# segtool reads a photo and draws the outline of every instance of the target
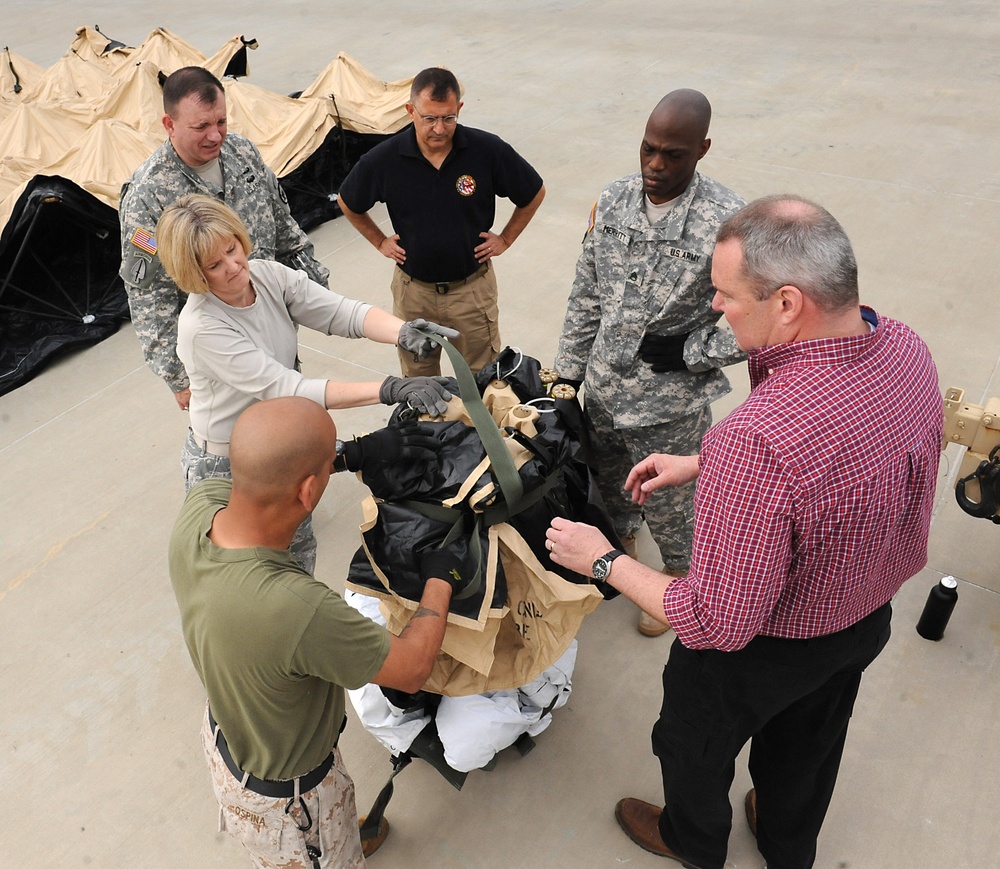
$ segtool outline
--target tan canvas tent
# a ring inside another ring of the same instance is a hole
[[[329,97],[335,104],[335,110],[344,127],[359,133],[392,134],[404,128],[409,122],[405,109],[413,77],[390,82],[382,82],[342,51],[300,96],[304,99]]]
[[[0,120],[15,103],[23,101],[27,94],[31,93],[35,84],[45,72],[44,68],[32,62],[8,48],[4,48],[0,55]]]
[[[254,39],[235,35],[209,57],[172,32],[158,27],[136,48],[106,37],[98,28],[79,27],[66,54],[47,70],[9,49],[0,53],[0,395],[26,381],[56,351],[97,342],[113,332],[128,314],[124,290],[117,276],[119,255],[117,208],[120,188],[138,166],[163,142],[161,81],[173,71],[187,65],[203,65],[225,82],[231,129],[252,139],[285,188],[294,217],[307,229],[340,214],[335,203],[338,185],[362,152],[405,125],[409,80],[384,83],[342,53],[297,98],[271,92],[239,79],[248,76],[248,52],[258,45]]]

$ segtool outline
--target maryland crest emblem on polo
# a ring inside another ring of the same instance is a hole
[[[475,180],[471,175],[463,174],[456,180],[456,189],[459,194],[467,197],[472,195],[475,191],[477,186]]]

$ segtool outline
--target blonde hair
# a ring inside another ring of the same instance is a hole
[[[249,257],[252,246],[246,226],[233,210],[215,198],[199,194],[189,194],[180,198],[165,208],[156,226],[157,253],[166,272],[183,292],[202,295],[210,290],[203,271],[204,266],[216,253],[222,244],[235,237]]]

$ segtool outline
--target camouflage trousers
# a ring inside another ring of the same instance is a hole
[[[187,493],[196,483],[209,478],[231,478],[230,460],[228,456],[222,456],[207,452],[197,442],[190,428],[189,433],[182,449],[181,462]],[[317,556],[317,541],[312,528],[312,517],[308,516],[297,529],[290,546],[291,555],[298,564],[311,575],[314,575]]]
[[[644,519],[658,547],[666,572],[682,576],[689,568],[693,533],[695,483],[674,487],[665,487],[653,493],[641,508],[632,502],[630,494],[623,489],[626,478],[633,467],[652,453],[688,455],[699,452],[702,437],[712,423],[711,409],[707,406],[671,422],[647,426],[615,429],[611,412],[598,400],[587,394],[585,398],[585,414],[595,456],[599,457],[596,478],[605,506],[620,537],[635,536]]]
[[[501,349],[499,329],[498,288],[494,269],[491,265],[485,273],[443,294],[413,282],[398,266],[394,269],[391,287],[394,315],[406,321],[422,318],[457,330],[460,334],[451,341],[475,373],[493,361]],[[403,376],[433,376],[441,374],[441,348],[435,347],[430,356],[416,363],[412,353],[401,349],[398,352]]]
[[[242,844],[258,869],[361,869],[367,865],[362,850],[356,806],[354,784],[344,766],[339,748],[334,748],[334,763],[326,777],[314,788],[302,794],[300,800],[266,797],[244,788],[227,767],[216,746],[207,706],[202,728],[202,740],[212,779],[213,789],[220,806],[219,832],[228,832]],[[320,856],[314,861],[307,852],[307,845],[319,851]],[[304,830],[308,819],[312,823]],[[303,811],[304,803],[309,818]]]

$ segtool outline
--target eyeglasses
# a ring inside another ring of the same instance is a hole
[[[446,127],[454,126],[457,122],[458,114],[450,114],[445,116],[417,116],[420,118],[421,122],[430,127],[436,126],[439,121]]]

